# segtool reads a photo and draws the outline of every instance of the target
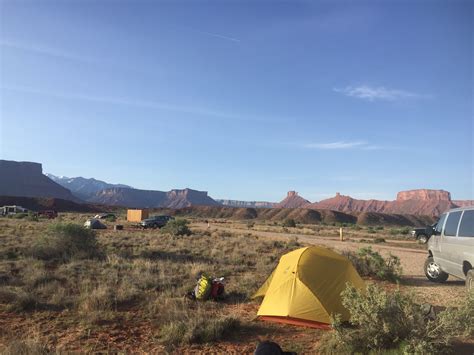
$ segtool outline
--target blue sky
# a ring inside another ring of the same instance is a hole
[[[0,159],[43,162],[44,171],[58,175],[91,177],[141,188],[164,190],[187,187],[209,191],[211,197],[253,200],[281,200],[289,189],[298,191],[313,202],[334,195],[336,191],[359,198],[394,199],[397,191],[416,188],[446,189],[457,199],[474,198],[473,125],[473,50],[474,10],[472,1],[251,1],[4,1],[0,1]]]

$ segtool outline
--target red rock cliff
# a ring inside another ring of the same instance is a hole
[[[442,190],[420,189],[414,190],[402,191],[397,194],[397,201],[416,200],[421,200],[426,201],[430,200],[441,201],[451,201],[451,196],[449,192]]]

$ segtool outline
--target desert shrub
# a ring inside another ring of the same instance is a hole
[[[106,221],[111,222],[115,222],[117,218],[116,217],[115,215],[108,215],[105,219]]]
[[[89,314],[89,313],[99,311],[104,311],[111,310],[113,306],[115,298],[115,293],[113,289],[105,285],[102,285],[94,288],[84,287],[81,293],[79,303],[79,311]]]
[[[367,229],[367,233],[371,234],[375,234],[376,232],[376,230],[372,227],[368,227]]]
[[[52,354],[53,352],[49,350],[47,346],[36,340],[30,339],[24,340],[15,340],[9,343],[1,352],[2,355],[43,355]]]
[[[410,228],[408,227],[404,227],[402,228],[393,228],[389,230],[389,234],[392,235],[406,235],[410,233]]]
[[[383,351],[392,349],[399,353],[438,353],[446,349],[455,337],[462,336],[469,336],[473,334],[474,314],[474,298],[470,297],[463,306],[457,309],[449,309],[440,313],[437,318],[431,319],[427,316],[425,309],[416,303],[412,295],[408,294],[402,294],[399,290],[388,292],[373,284],[363,291],[359,290],[350,285],[341,293],[343,305],[350,311],[350,327],[344,326],[337,315],[333,322],[334,332],[329,333],[323,338],[319,349],[321,353],[379,353]]]
[[[361,228],[360,226],[356,224],[352,224],[351,223],[350,228],[357,231],[362,230],[362,226]]]
[[[298,237],[293,237],[286,241],[285,242],[285,246],[284,244],[285,249],[290,250],[292,250],[301,247],[302,245],[299,241]]]
[[[39,221],[38,216],[36,213],[29,212],[26,218],[28,221],[37,222]]]
[[[283,227],[287,227],[292,228],[296,227],[296,223],[294,219],[290,218],[285,220],[284,220],[282,224]]]
[[[185,219],[174,219],[176,220],[171,220],[163,227],[160,230],[164,233],[172,234],[170,235],[176,236],[191,235],[192,233],[188,226],[189,222]]]
[[[255,226],[255,222],[248,222],[247,224],[247,228],[250,229],[251,229]]]
[[[3,287],[0,291],[0,304],[6,304],[9,311],[16,312],[31,311],[36,307],[37,303],[36,299],[33,294],[29,292],[18,287]]]
[[[213,342],[221,339],[236,331],[240,326],[239,320],[233,317],[211,317],[207,318],[196,319],[192,318],[184,320],[171,322],[165,325],[161,328],[161,341],[167,346],[172,346],[184,344],[203,343]]]
[[[433,353],[446,348],[450,346],[454,338],[463,337],[471,340],[474,336],[474,293],[466,296],[466,299],[460,303],[459,308],[448,308],[440,313],[433,321],[429,321],[427,325],[419,331],[418,335],[409,340],[405,350],[406,353]]]
[[[384,243],[387,241],[383,238],[379,237],[378,238],[374,238],[373,241],[373,243]]]
[[[67,261],[73,258],[81,259],[101,257],[101,253],[94,230],[86,229],[79,225],[70,223],[59,223],[50,226],[46,234],[38,239],[31,249],[31,253],[34,257],[45,260],[57,259]]]
[[[28,217],[28,213],[17,213],[9,216],[11,216],[11,218],[16,219],[23,219],[27,217]]]
[[[400,229],[400,234],[405,235],[410,233],[410,229],[409,227],[405,227]]]
[[[345,252],[343,253],[352,263],[360,275],[363,276],[373,277],[382,280],[393,282],[399,281],[402,272],[400,260],[396,255],[389,254],[388,258],[384,258],[370,247],[359,248],[356,252]]]

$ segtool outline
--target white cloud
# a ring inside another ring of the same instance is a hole
[[[312,149],[332,150],[343,149],[354,149],[358,148],[360,149],[364,148],[369,147],[368,143],[364,141],[336,141],[338,142],[322,143],[310,143],[305,145],[305,148]]]
[[[222,35],[220,34],[203,31],[200,31],[196,30],[196,32],[221,39],[234,42],[241,42],[241,40],[233,37]]]
[[[67,99],[101,103],[113,105],[121,105],[160,110],[169,111],[202,116],[210,118],[247,121],[267,121],[267,118],[258,116],[248,115],[241,115],[233,113],[206,108],[174,104],[158,101],[150,101],[133,98],[129,98],[102,96],[96,96],[74,93],[65,93],[20,86],[0,86],[0,89],[4,90],[46,96],[61,99]]]
[[[0,46],[7,48],[11,48],[24,51],[61,58],[70,60],[74,60],[88,62],[94,62],[95,59],[85,56],[79,55],[65,51],[59,49],[46,46],[27,43],[18,41],[4,40],[0,40]]]
[[[386,88],[382,86],[380,87],[371,87],[367,85],[362,85],[360,86],[347,86],[341,89],[339,88],[334,88],[333,91],[344,94],[344,95],[361,99],[373,102],[377,100],[393,101],[403,99],[407,99],[426,98],[429,96],[403,90],[393,89]]]

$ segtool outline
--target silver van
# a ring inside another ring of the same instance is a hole
[[[424,266],[426,275],[429,280],[435,282],[443,282],[447,280],[450,275],[466,280],[466,288],[470,291],[474,290],[474,206],[453,209],[441,215],[434,229],[433,236],[429,239],[428,246],[428,252],[429,254]]]

